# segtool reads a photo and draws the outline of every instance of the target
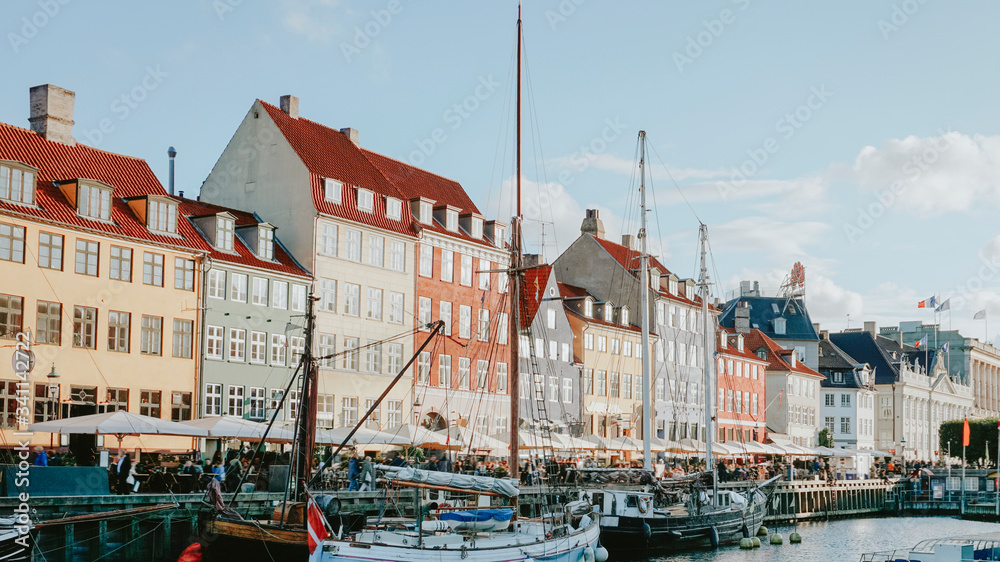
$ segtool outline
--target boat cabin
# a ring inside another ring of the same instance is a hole
[[[597,507],[598,511],[603,515],[630,517],[653,517],[653,494],[649,493],[623,490],[602,490],[596,491],[584,492],[589,502]]]

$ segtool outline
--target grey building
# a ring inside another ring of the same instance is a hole
[[[786,349],[794,349],[799,355],[798,359],[814,370],[818,368],[818,356],[819,336],[802,298],[797,296],[762,297],[756,281],[751,288],[749,282],[743,281],[741,285],[741,295],[727,302],[722,309],[720,320],[721,327],[745,334],[755,327]]]

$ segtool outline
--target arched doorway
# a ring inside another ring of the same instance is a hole
[[[423,418],[420,425],[433,431],[445,429],[449,426],[446,418],[438,412],[430,411]]]

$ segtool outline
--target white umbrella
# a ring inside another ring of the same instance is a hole
[[[114,412],[73,417],[32,424],[28,426],[28,431],[37,431],[66,434],[97,434],[116,435],[121,449],[121,443],[125,435],[156,434],[201,437],[207,437],[209,432],[205,429],[163,419],[131,413],[124,410],[119,410]]]
[[[441,438],[443,444],[447,437],[450,437],[450,443],[459,445],[460,449],[475,450],[505,450],[509,449],[508,443],[465,427],[454,425],[445,430],[440,430],[434,433]]]
[[[205,429],[208,433],[208,437],[217,438],[235,438],[251,440],[261,440],[267,429],[267,424],[256,422],[233,416],[214,416],[182,422],[179,422],[185,425]],[[267,441],[290,441],[295,439],[294,430],[274,425],[267,434]]]
[[[399,445],[407,445],[411,444],[409,440],[403,437],[395,435],[391,433],[383,432],[366,428],[359,428],[350,439],[349,445],[368,444]],[[338,444],[344,443],[351,432],[352,428],[341,427],[330,430],[323,430],[332,442]],[[317,430],[318,435],[321,430]]]
[[[425,446],[426,444],[439,445],[446,445],[447,438],[439,433],[418,425],[408,424],[404,424],[386,431],[407,440],[407,444],[415,446]]]
[[[584,441],[590,442],[594,445],[596,449],[607,449],[607,440],[595,434],[591,434],[580,438]]]
[[[643,443],[629,436],[624,436],[612,439],[611,439],[607,447],[612,450],[633,451],[639,451],[643,450]]]

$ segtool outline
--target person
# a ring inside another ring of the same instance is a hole
[[[128,478],[132,467],[132,463],[129,454],[125,453],[120,456],[115,466],[116,486],[116,490],[119,495],[125,495],[131,493],[131,487],[126,481]]]
[[[43,447],[37,445],[34,450],[35,450],[36,454],[34,462],[34,466],[48,466],[48,462],[47,455]]]
[[[360,490],[363,491],[375,490],[375,482],[376,478],[374,466],[370,457],[366,455],[363,460],[360,478],[361,483]]]
[[[407,466],[401,455],[397,452],[395,452],[389,464],[390,466],[401,467]]]
[[[223,467],[221,455],[215,457],[215,459],[211,468],[211,472],[214,476],[214,477],[220,484],[224,482],[225,476],[225,468]]]
[[[437,470],[443,472],[452,472],[452,466],[449,458],[446,453],[438,462],[438,466]]]
[[[348,467],[349,491],[357,491],[359,488],[359,479],[360,473],[359,460],[356,453],[352,451],[350,459],[348,462]]]
[[[230,493],[236,492],[242,477],[242,463],[238,457],[233,457],[224,473],[225,477],[226,491]]]

